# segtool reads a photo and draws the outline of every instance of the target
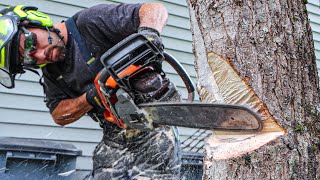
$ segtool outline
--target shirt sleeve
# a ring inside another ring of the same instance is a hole
[[[70,98],[70,97],[66,95],[63,91],[45,77],[44,78],[44,89],[46,96],[47,102],[46,100],[46,105],[49,109],[51,114],[54,110],[63,99],[67,99]]]
[[[112,43],[116,43],[120,41],[126,37],[131,34],[136,33],[140,23],[139,18],[139,10],[142,4],[100,4],[92,7],[81,11],[74,16],[73,17],[75,20],[79,29],[80,33],[86,33],[86,36],[95,41],[107,40]]]

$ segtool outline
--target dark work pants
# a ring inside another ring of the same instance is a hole
[[[178,140],[178,135],[173,128],[166,126],[161,126],[150,132],[141,132],[131,136],[129,136],[135,133],[127,131],[131,131],[138,132],[135,130],[131,130],[121,129],[113,124],[108,123],[104,125],[104,135],[102,140],[95,149],[93,159],[93,170],[92,175],[94,180],[141,179],[157,179],[166,180],[164,179],[175,180],[180,179],[180,148]],[[174,85],[170,83],[165,94],[163,94],[159,101],[181,101],[181,97]],[[160,79],[152,73],[149,77],[139,78],[136,85],[144,85],[141,89],[146,88],[145,81],[150,85],[157,84],[156,81]]]
[[[154,131],[141,133],[132,138],[128,138],[123,134],[123,130],[116,133],[111,130],[105,129],[103,140],[99,143],[94,152],[93,163],[93,179],[105,180],[114,179],[173,179],[175,180],[180,178],[180,156],[179,145],[173,129],[166,126],[158,128]]]

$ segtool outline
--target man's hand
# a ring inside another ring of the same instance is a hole
[[[160,37],[160,33],[161,33],[167,21],[168,17],[168,13],[166,8],[160,3],[144,3],[141,7],[139,11],[139,15],[140,25],[138,29],[138,33],[143,35],[148,38],[151,42],[153,42],[158,49],[162,52],[164,48]]]
[[[86,94],[86,99],[89,104],[93,107],[94,107],[97,112],[104,112],[105,110],[105,109],[102,103],[98,93],[95,87],[93,87],[87,91]]]
[[[160,37],[160,33],[155,29],[148,27],[139,27],[138,29],[138,33],[143,35],[157,47],[160,52],[163,52],[164,47],[162,41],[162,39]]]

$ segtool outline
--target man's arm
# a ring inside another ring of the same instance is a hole
[[[160,32],[162,32],[163,28],[166,24],[168,17],[168,13],[166,9],[162,4],[158,3],[146,3],[141,6],[139,12],[140,27],[150,27],[155,29]]]
[[[61,101],[53,111],[52,115],[55,122],[60,125],[66,125],[74,122],[79,119],[89,111],[93,108],[86,100],[86,92],[83,95],[77,98],[73,99],[66,99]],[[145,3],[140,7],[139,12],[139,19],[140,23],[139,27],[148,27],[153,28],[160,32],[161,32],[167,21],[168,15],[166,8],[162,4],[158,3]]]
[[[68,99],[62,100],[54,110],[52,113],[52,116],[55,122],[56,123],[62,126],[65,125],[72,123],[79,119],[89,111],[92,109],[92,106],[88,104],[88,102],[86,100],[86,93],[81,96],[77,98],[73,99]]]

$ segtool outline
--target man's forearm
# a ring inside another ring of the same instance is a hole
[[[74,99],[70,99],[62,100],[54,110],[52,113],[52,116],[55,122],[60,125],[65,125],[74,122],[80,118],[85,114],[92,109],[92,106],[87,103],[86,98],[86,94],[83,94],[83,95],[79,97]]]
[[[163,27],[165,26],[168,18],[168,13],[166,9],[162,4],[158,3],[147,3],[142,5],[139,11],[140,27],[142,27],[144,26],[153,28],[159,31],[160,32],[162,32]]]

